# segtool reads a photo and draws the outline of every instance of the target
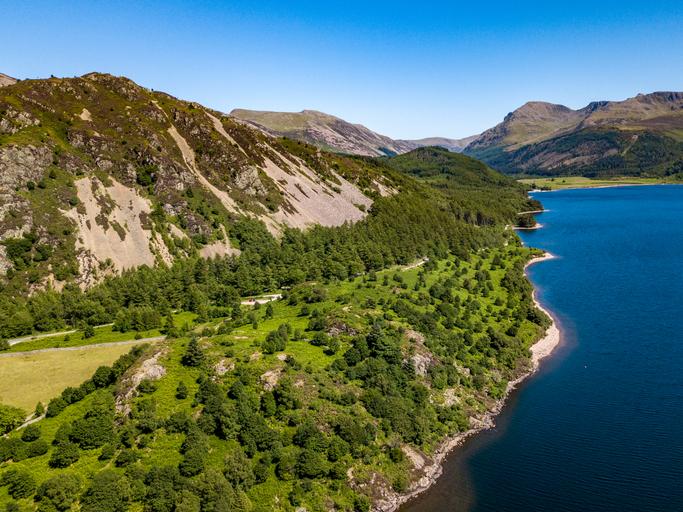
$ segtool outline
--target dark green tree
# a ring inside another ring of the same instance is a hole
[[[198,367],[202,365],[204,361],[205,357],[203,351],[199,345],[198,338],[193,336],[190,340],[187,347],[185,354],[183,356],[181,361],[183,365],[191,367]]]

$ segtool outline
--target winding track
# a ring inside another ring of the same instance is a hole
[[[47,352],[62,351],[74,351],[84,349],[96,349],[96,348],[120,345],[130,345],[148,342],[155,342],[164,340],[166,336],[155,336],[157,337],[152,337],[135,340],[129,340],[114,342],[109,342],[86,345],[63,347],[58,347],[39,349],[28,351],[13,352],[0,354],[0,358],[9,357],[22,356]]]

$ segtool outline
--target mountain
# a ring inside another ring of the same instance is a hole
[[[395,140],[375,132],[359,124],[353,124],[334,116],[314,110],[304,110],[300,112],[280,112],[234,109],[229,115],[247,122],[272,136],[287,137],[312,144],[326,150],[334,152],[367,156],[384,156],[404,153],[420,147],[435,145],[455,151],[460,151],[465,147],[467,139],[457,140],[438,137],[418,140]]]
[[[529,102],[506,116],[501,123],[479,135],[467,145],[464,152],[486,162],[493,167],[510,174],[548,175],[577,174],[590,176],[627,175],[668,175],[683,171],[683,92],[657,92],[644,94],[622,101],[604,101],[594,102],[579,110],[573,110],[565,106],[542,102]]]
[[[2,73],[0,73],[0,87],[2,87],[15,84],[17,80],[9,76]]]
[[[418,147],[425,147],[432,146],[441,147],[453,152],[458,153],[462,152],[467,145],[475,139],[478,135],[474,135],[460,139],[452,139],[440,137],[434,137],[404,141],[406,142],[414,144]]]
[[[2,87],[0,97],[0,271],[20,286],[28,282],[34,288],[51,284],[59,288],[73,279],[87,287],[114,273],[144,264],[153,265],[198,253],[207,256],[237,253],[236,225],[249,219],[263,221],[271,233],[279,236],[287,227],[335,226],[364,219],[375,198],[398,191],[392,177],[376,170],[373,163],[320,152],[298,142],[274,139],[249,126],[197,104],[183,101],[164,93],[150,91],[125,78],[93,72],[79,78],[24,80]]]

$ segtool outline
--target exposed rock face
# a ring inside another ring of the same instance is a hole
[[[604,101],[594,102],[579,110],[573,110],[564,106],[541,102],[530,102],[506,116],[503,122],[479,135],[465,148],[464,152],[481,159],[494,167],[509,173],[524,172],[535,174],[637,174],[644,172],[659,174],[683,172],[683,135],[683,92],[656,92],[616,102]]]
[[[131,409],[131,400],[135,396],[138,385],[144,380],[158,380],[166,374],[166,368],[159,362],[169,351],[164,348],[158,348],[138,365],[127,372],[122,379],[116,396],[115,405],[118,413],[126,415],[130,413]]]
[[[397,186],[366,163],[324,153],[306,145],[292,148],[238,121],[194,103],[184,102],[163,93],[149,91],[124,78],[92,72],[80,78],[35,80],[6,83],[0,103],[0,241],[36,231],[42,245],[71,244],[34,265],[44,283],[50,280],[54,268],[61,269],[60,278],[91,285],[109,273],[141,265],[169,263],[179,256],[196,253],[209,257],[237,254],[230,240],[232,223],[247,217],[261,220],[276,237],[287,227],[305,228],[315,225],[335,226],[362,219],[372,204],[371,196],[395,193]],[[0,244],[0,278],[12,266]]]
[[[371,156],[382,156],[406,153],[419,147],[428,146],[440,146],[453,151],[462,151],[469,139],[450,139],[438,137],[416,140],[395,140],[375,132],[360,124],[353,124],[334,116],[313,110],[304,110],[300,112],[275,112],[234,109],[230,115],[249,123],[272,136],[283,136],[306,142],[334,152]]]
[[[139,195],[135,189],[125,186],[112,178],[110,186],[106,186],[96,178],[83,178],[75,182],[79,204],[65,214],[75,222],[78,228],[77,243],[81,282],[86,285],[94,284],[98,279],[98,269],[111,269],[119,271],[143,265],[154,266],[158,257],[165,263],[171,263],[171,258],[169,252],[160,236],[152,231],[148,220],[151,213],[151,202]]]
[[[51,160],[51,151],[47,147],[9,145],[0,147],[0,241],[21,236],[33,229],[33,217],[30,203],[20,194],[20,190],[24,189],[29,182],[37,183],[42,178]],[[0,274],[4,274],[12,266],[7,257],[5,247],[0,244]]]

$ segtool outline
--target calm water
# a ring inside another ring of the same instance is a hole
[[[560,258],[530,267],[530,277],[540,291],[540,300],[557,314],[565,336],[562,346],[512,398],[499,419],[496,429],[475,437],[451,457],[439,482],[426,494],[404,507],[404,511],[584,511],[683,511],[683,186],[648,186],[541,193],[537,196],[549,211],[537,217],[545,228],[522,235],[528,245],[544,248]]]

